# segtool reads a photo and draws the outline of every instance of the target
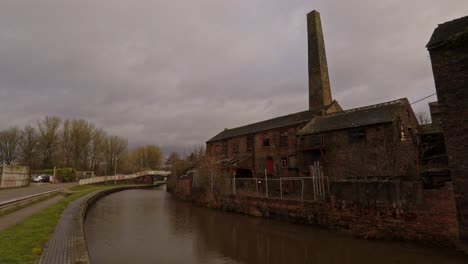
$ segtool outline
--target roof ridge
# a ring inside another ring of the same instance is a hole
[[[303,113],[310,112],[312,111],[310,110],[305,110],[303,111],[302,111],[285,115],[279,116],[264,120],[255,122],[249,124],[236,127],[230,128],[228,128],[222,131],[237,129],[246,127],[260,123],[265,122],[267,122],[276,119],[291,116]]]
[[[407,98],[401,98],[397,99],[381,103],[370,105],[353,108],[339,112],[332,113],[324,115],[323,117],[326,117],[331,116],[344,114],[353,112],[363,110],[374,108],[386,105],[390,105],[398,103],[402,103],[402,104],[406,103],[410,103],[409,102]]]

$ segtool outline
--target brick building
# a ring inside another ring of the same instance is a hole
[[[324,167],[326,175],[337,178],[352,177],[384,177],[407,176],[416,174],[416,160],[417,156],[416,135],[419,125],[416,117],[407,99],[403,99],[367,106],[315,117],[298,132],[298,161],[302,169],[301,176],[308,176],[308,166],[318,160]]]
[[[433,34],[427,46],[430,54],[438,99],[438,103],[440,110],[440,123],[444,135],[450,173],[453,182],[456,205],[457,209],[460,234],[461,239],[468,241],[468,124],[468,16],[461,18],[438,25]]]
[[[268,175],[278,177],[286,177],[309,176],[309,167],[318,161],[322,164],[327,175],[336,177],[377,176],[400,176],[407,175],[415,161],[416,149],[411,138],[418,128],[418,122],[406,98],[389,102],[343,111],[338,102],[332,99],[320,15],[317,11],[312,11],[307,16],[308,40],[309,110],[231,129],[226,129],[214,137],[207,141],[207,153],[216,157],[227,167],[235,171],[238,176],[244,177]],[[384,161],[391,160],[391,164],[380,166]]]

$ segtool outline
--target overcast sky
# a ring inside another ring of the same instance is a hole
[[[429,56],[425,46],[436,25],[468,14],[468,0],[378,0],[325,0],[315,1],[293,0],[163,0],[0,0],[0,127],[5,128],[11,125],[33,124],[46,115],[57,115],[66,118],[84,118],[114,134],[128,138],[130,145],[149,143],[158,144],[166,150],[179,150],[203,143],[221,130],[307,109],[307,49],[306,14],[314,8],[321,13],[333,96],[346,109],[407,97],[411,102],[435,92]],[[436,100],[432,98],[414,105],[415,112],[427,111],[427,102]]]

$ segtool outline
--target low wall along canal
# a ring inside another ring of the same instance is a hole
[[[90,259],[92,264],[117,263],[276,263],[423,263],[427,264],[450,263],[467,263],[468,259],[459,252],[398,242],[372,241],[357,239],[347,235],[306,225],[297,225],[268,219],[252,217],[199,207],[176,199],[162,187],[154,189],[127,190],[111,194],[100,199],[89,209],[85,223],[85,233]]]

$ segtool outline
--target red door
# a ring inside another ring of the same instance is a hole
[[[273,174],[273,159],[271,158],[267,158],[267,173],[269,174]]]

